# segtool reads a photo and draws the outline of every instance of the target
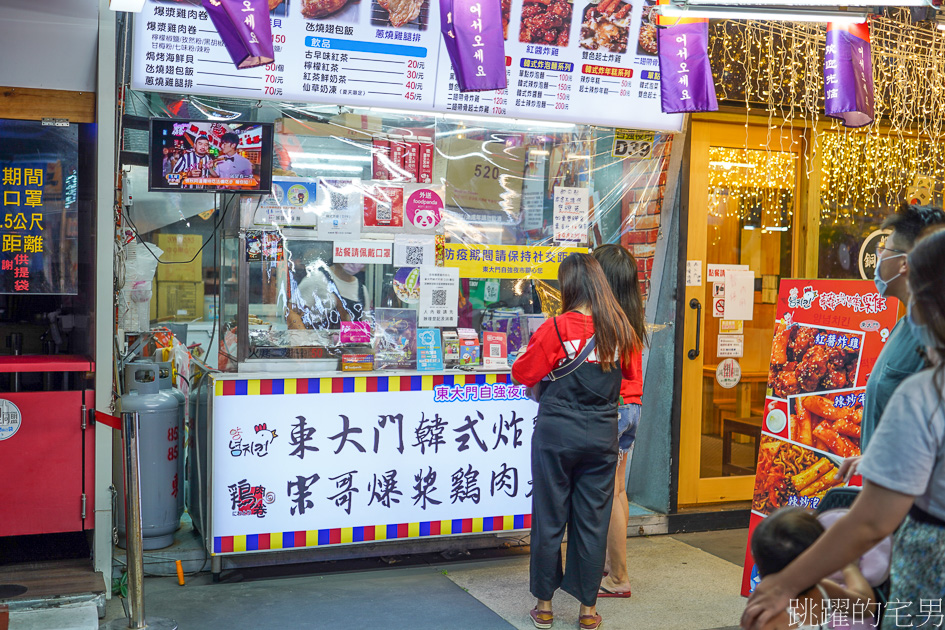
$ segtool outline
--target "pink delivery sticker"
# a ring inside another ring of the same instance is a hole
[[[437,226],[441,221],[444,204],[438,193],[430,189],[419,189],[412,193],[406,201],[405,208],[408,220],[416,227],[422,229],[431,229]]]

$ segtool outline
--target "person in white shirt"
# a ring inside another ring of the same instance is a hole
[[[236,133],[228,132],[221,137],[221,155],[213,161],[210,173],[213,177],[240,179],[251,178],[253,174],[252,163],[246,158],[239,154],[237,150],[240,140]]]

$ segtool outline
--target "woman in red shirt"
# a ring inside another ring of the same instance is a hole
[[[571,254],[561,265],[559,271],[563,314],[544,323],[532,337],[527,348],[511,367],[515,381],[533,387],[553,370],[578,357],[592,339],[594,344],[586,359],[574,371],[543,384],[531,452],[533,484],[530,579],[530,589],[539,601],[530,614],[536,628],[550,628],[553,622],[552,597],[559,586],[581,602],[579,625],[584,630],[596,630],[602,621],[595,608],[605,559],[607,535],[614,493],[614,473],[617,457],[617,408],[622,378],[633,378],[632,358],[642,345],[612,293],[599,263],[589,254]],[[567,527],[568,541],[566,571],[562,570],[561,544]]]
[[[609,526],[606,567],[609,573],[601,582],[599,596],[628,598],[631,594],[626,558],[626,546],[628,519],[628,500],[626,490],[626,473],[641,413],[642,375],[642,349],[633,353],[630,363],[632,377],[623,379],[621,386],[618,425],[618,462],[616,471],[614,503]],[[632,255],[620,245],[609,244],[595,249],[593,255],[600,264],[617,301],[627,318],[638,339],[646,344],[645,318],[636,261]]]

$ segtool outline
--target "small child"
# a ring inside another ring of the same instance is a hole
[[[859,630],[877,627],[877,601],[873,590],[856,564],[849,564],[842,572],[845,586],[826,578],[798,594],[791,607],[768,623],[764,630],[815,630],[819,629],[844,630]],[[764,577],[781,571],[811,545],[826,530],[813,513],[799,507],[783,507],[758,524],[751,538],[751,551],[760,575]]]

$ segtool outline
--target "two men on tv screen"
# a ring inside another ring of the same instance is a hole
[[[194,148],[184,153],[172,171],[185,177],[196,178],[207,177],[236,179],[251,178],[253,174],[251,162],[237,152],[240,139],[236,133],[228,132],[221,137],[221,147],[219,156],[214,158],[209,154],[210,144],[208,137],[204,135],[198,136],[194,141]],[[199,186],[193,185],[184,185],[183,188],[194,188]]]

